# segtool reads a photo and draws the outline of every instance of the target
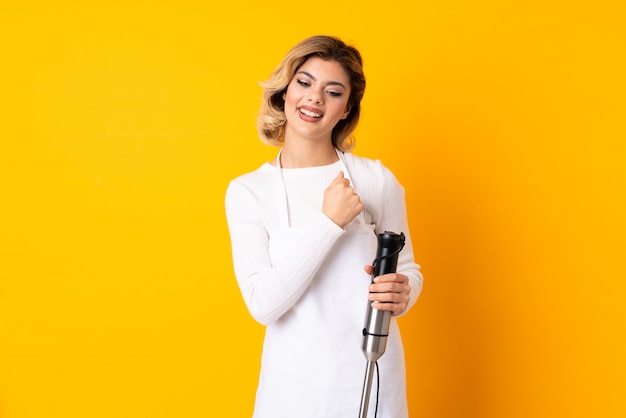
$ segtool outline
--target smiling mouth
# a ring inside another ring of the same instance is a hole
[[[323,115],[319,113],[314,112],[304,109],[300,108],[299,110],[302,115],[303,113],[303,115],[315,118],[321,118]]]

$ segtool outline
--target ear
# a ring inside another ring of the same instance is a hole
[[[350,113],[351,109],[350,106],[347,106],[345,111],[341,118],[343,120],[347,118]]]

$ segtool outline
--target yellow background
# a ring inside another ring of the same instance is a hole
[[[415,251],[425,276],[424,292],[413,311],[401,320],[407,353],[411,416],[435,418],[626,417],[625,208],[626,172],[625,82],[626,6],[618,0],[345,2],[339,1],[292,2],[40,1],[1,0],[0,5],[0,182],[1,190],[0,269],[0,418],[70,418],[249,417],[252,409],[263,331],[247,314],[233,276],[222,200],[228,180],[272,158],[276,151],[256,139],[255,118],[261,94],[257,82],[265,79],[289,47],[310,34],[335,34],[356,45],[364,55],[368,85],[355,153],[384,161],[405,185]]]

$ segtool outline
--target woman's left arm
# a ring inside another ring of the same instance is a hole
[[[423,277],[419,266],[414,259],[413,247],[408,225],[405,197],[405,191],[392,172],[381,164],[383,178],[382,203],[382,210],[376,226],[376,233],[388,231],[405,234],[405,245],[399,255],[397,268],[395,273],[378,276],[370,287],[370,299],[374,308],[382,310],[390,310],[394,316],[400,316],[406,313],[413,306],[421,292]],[[366,266],[367,273],[372,275],[373,267]]]

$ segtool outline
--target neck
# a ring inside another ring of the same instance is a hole
[[[298,144],[298,146],[290,146],[287,140],[284,144],[281,154],[281,166],[284,168],[301,168],[328,165],[338,161],[338,157],[334,147],[331,142],[326,146],[303,146],[303,144]]]

